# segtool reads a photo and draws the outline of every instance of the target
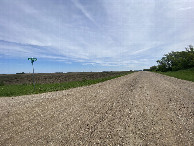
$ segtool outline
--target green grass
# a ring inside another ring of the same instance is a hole
[[[194,68],[190,68],[192,69],[182,70],[176,71],[162,72],[156,72],[159,73],[173,77],[180,79],[191,81],[193,81],[194,83]]]
[[[124,73],[126,74],[103,78],[91,80],[76,81],[70,82],[61,83],[43,84],[36,84],[36,86],[35,91],[32,84],[20,85],[7,85],[1,84],[0,87],[0,97],[4,97],[19,96],[23,95],[36,94],[48,92],[64,90],[77,87],[85,86],[102,82],[119,77],[130,73]]]

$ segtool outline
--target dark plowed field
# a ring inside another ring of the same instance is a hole
[[[128,73],[123,71],[124,72],[81,72],[63,73],[39,73],[34,75],[36,83],[44,84],[45,83],[60,83],[74,81],[88,80],[102,78],[114,76],[123,74]],[[2,83],[6,85],[21,84],[28,84],[32,83],[33,77],[32,79],[32,74],[8,74],[10,75],[4,74],[0,74],[0,83]]]

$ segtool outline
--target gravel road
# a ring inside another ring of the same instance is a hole
[[[185,81],[150,72],[137,72],[135,73],[94,85],[67,90],[36,95],[31,95],[16,97],[8,97],[0,98],[0,145],[49,145],[128,145],[188,145],[194,145],[194,140],[193,136],[194,128],[193,118],[194,112],[194,82]]]

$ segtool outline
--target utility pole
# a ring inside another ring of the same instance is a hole
[[[29,58],[27,59],[32,61],[31,62],[33,70],[33,81],[34,89],[35,91],[35,86],[34,73],[34,68],[33,64],[36,60],[37,62],[37,58],[35,58],[31,57],[33,58]]]

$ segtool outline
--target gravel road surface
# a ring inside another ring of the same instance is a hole
[[[0,146],[9,145],[66,145],[153,145],[194,145],[194,140],[193,136],[194,128],[194,82],[185,81],[150,72],[138,72],[94,85],[66,90],[35,95],[31,95],[16,97],[6,97],[0,98]]]

